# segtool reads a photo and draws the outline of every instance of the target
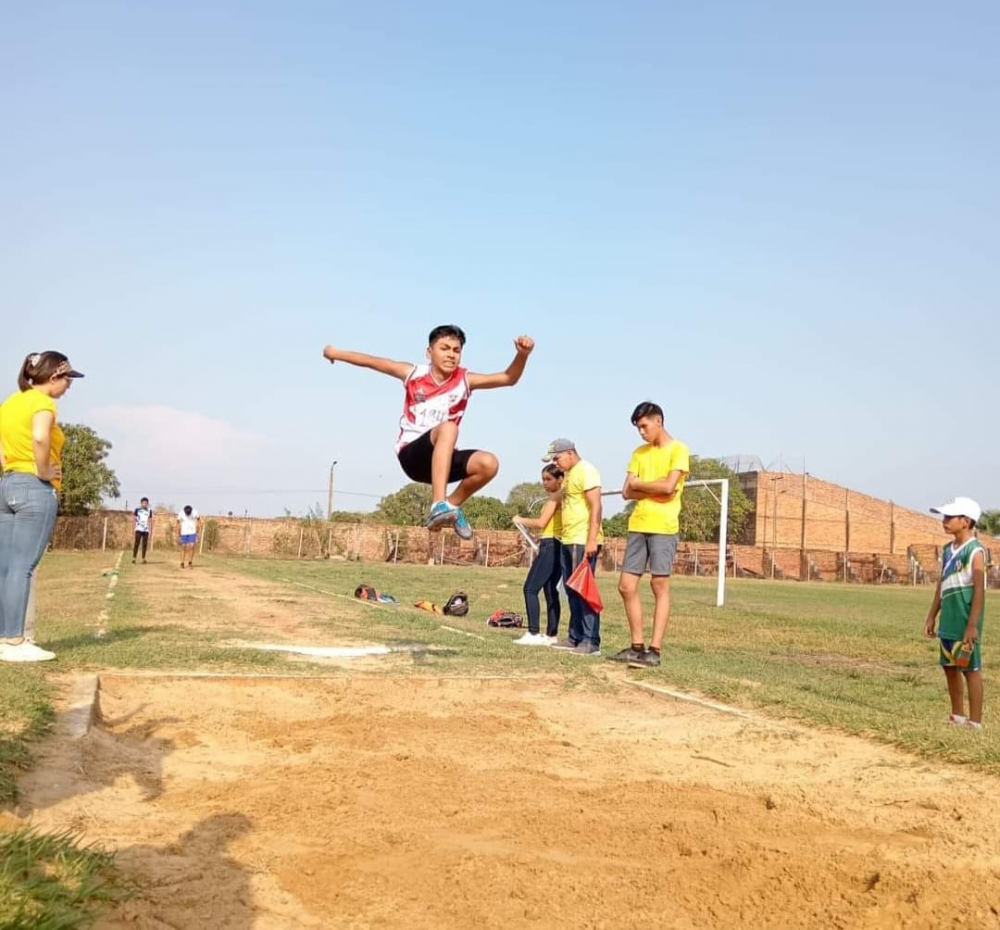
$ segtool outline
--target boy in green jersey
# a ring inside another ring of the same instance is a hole
[[[940,663],[945,672],[951,704],[949,723],[981,729],[982,723],[983,689],[981,670],[981,641],[984,617],[986,552],[973,533],[982,513],[979,504],[968,498],[957,498],[930,511],[942,517],[944,530],[955,538],[943,551],[941,577],[925,625],[925,632],[928,637],[938,637],[940,645]],[[969,694],[969,715],[965,716],[963,675]],[[935,632],[935,623],[940,613],[940,621]]]

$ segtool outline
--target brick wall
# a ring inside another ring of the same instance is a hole
[[[805,549],[799,549],[802,539],[802,476],[785,475],[776,483],[784,492],[770,497],[771,477],[766,473],[741,476],[740,480],[756,490],[757,511],[750,519],[749,540],[729,545],[726,572],[748,577],[771,578],[773,560],[775,579],[845,581],[844,545],[849,518],[851,550],[846,557],[846,580],[863,582],[911,580],[916,565],[917,581],[937,581],[942,545],[947,542],[937,520],[812,478],[806,478]],[[451,531],[431,535],[425,528],[361,524],[331,524],[291,519],[254,519],[215,517],[203,519],[203,538],[207,519],[216,521],[218,540],[212,551],[220,555],[265,558],[337,559],[525,567],[530,564],[531,552],[518,531],[480,531],[472,541],[462,542]],[[133,535],[131,513],[104,510],[85,517],[59,517],[52,542],[58,549],[131,549]],[[680,543],[675,574],[716,575],[719,547],[711,544]],[[172,514],[154,516],[152,552],[176,554],[176,525]],[[609,572],[619,571],[625,550],[625,539],[607,539],[600,567]],[[1000,540],[981,540],[992,552],[991,582],[1000,584]],[[777,546],[771,546],[771,531],[777,525]],[[772,520],[776,504],[778,521]]]
[[[204,546],[217,555],[315,559],[327,557],[371,561],[397,561],[415,563],[446,562],[498,565],[526,565],[530,562],[527,544],[519,531],[482,531],[472,541],[464,542],[449,531],[432,536],[424,527],[399,527],[363,524],[331,524],[290,519],[257,519],[211,517],[203,518],[201,538],[205,539],[206,522],[211,518],[217,526],[218,539],[214,547]],[[133,538],[133,520],[131,514],[118,511],[101,511],[86,517],[59,517],[53,537],[53,547],[61,549],[131,549]],[[176,551],[176,524],[172,514],[154,515],[151,545],[153,552]]]
[[[915,511],[810,476],[788,473],[752,472],[739,475],[740,484],[755,506],[740,542],[765,548],[811,550],[892,555],[905,554],[910,546],[940,546],[949,540],[941,527],[940,519],[929,514]],[[982,543],[992,550],[994,562],[1000,561],[1000,541],[983,538]]]

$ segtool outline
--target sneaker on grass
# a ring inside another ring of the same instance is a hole
[[[528,632],[513,641],[515,645],[548,647],[552,644],[549,637],[544,634],[538,633],[537,634]]]
[[[624,663],[634,661],[641,657],[644,653],[634,649],[630,646],[622,650],[612,656],[608,657],[609,661]]]
[[[56,658],[55,654],[39,647],[33,643],[26,640],[17,645],[0,644],[0,661],[15,662],[36,662],[52,660]]]
[[[600,647],[590,642],[581,642],[572,649],[571,654],[579,656],[594,657],[600,657]]]
[[[661,661],[660,654],[647,650],[635,658],[627,661],[630,668],[639,668],[639,669],[660,667]]]
[[[951,725],[962,726],[968,724],[968,718],[962,715],[951,713],[946,722]]]
[[[558,640],[552,644],[552,648],[560,650],[573,650],[577,648],[578,643],[570,639],[566,639],[564,640]]]

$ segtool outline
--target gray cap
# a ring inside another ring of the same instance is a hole
[[[557,454],[571,451],[575,451],[575,445],[571,440],[563,438],[559,438],[552,441],[549,445],[546,455],[542,457],[542,462],[552,462]]]

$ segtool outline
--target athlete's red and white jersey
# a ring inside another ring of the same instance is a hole
[[[471,394],[466,369],[458,367],[445,382],[439,383],[434,379],[429,365],[415,365],[404,384],[405,395],[403,413],[400,422],[400,431],[396,446],[396,452],[443,422],[449,421],[460,424]]]

